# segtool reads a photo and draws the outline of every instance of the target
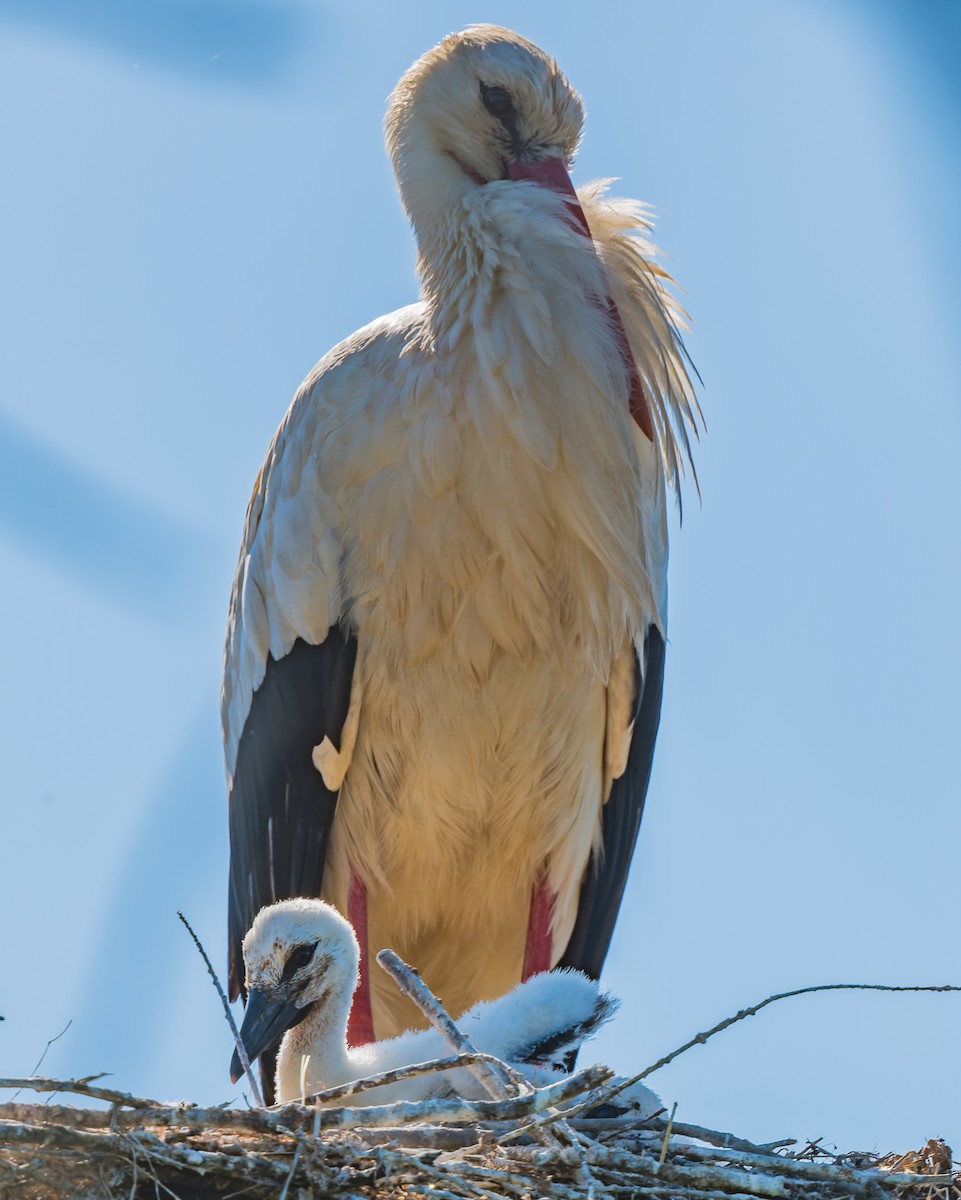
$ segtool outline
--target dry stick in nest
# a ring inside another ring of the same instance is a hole
[[[457,1027],[439,1000],[426,985],[416,971],[407,964],[392,950],[384,949],[377,954],[377,963],[395,980],[403,994],[409,996],[452,1047],[461,1053],[473,1053],[473,1046]],[[522,1089],[531,1090],[526,1080],[504,1062],[498,1070],[478,1063],[472,1070],[478,1080],[493,1098],[515,1095]],[[557,1113],[553,1122],[558,1132],[562,1132],[579,1160],[578,1176],[580,1181],[586,1186],[589,1200],[594,1198],[595,1184],[579,1137],[564,1120],[562,1114]],[[548,1129],[537,1129],[533,1136],[544,1143],[546,1134],[548,1143],[558,1145]]]
[[[221,1000],[227,1020],[233,1036],[242,1068],[249,1082],[257,1107],[264,1108],[264,1102],[259,1086],[252,1071],[245,1047],[231,1012],[229,1003],[208,956],[201,942],[182,912],[178,911],[177,915],[186,928],[204,962]]]
[[[510,1068],[497,1057],[472,1050],[449,1057],[430,1060],[385,1071],[311,1094],[305,1098],[309,1101],[318,1101],[323,1104],[343,1099],[362,1092],[409,1078],[461,1068],[469,1068],[476,1064],[487,1064],[493,1069]],[[534,1090],[520,1077],[525,1085],[524,1093]],[[495,1098],[501,1098],[502,1092]]]
[[[676,1195],[701,1200],[738,1190],[757,1195],[779,1195],[781,1185],[793,1176],[811,1177],[811,1164],[768,1154],[753,1162],[748,1145],[735,1148],[729,1135],[712,1134],[728,1153],[685,1146],[680,1152],[681,1160],[654,1170],[654,1180],[642,1181],[650,1170],[650,1158],[616,1147],[589,1145],[587,1159],[602,1176],[602,1185],[620,1187],[619,1174],[634,1172],[630,1189],[645,1196]],[[166,1144],[145,1130],[121,1131],[129,1123],[203,1127],[208,1123],[221,1128],[242,1121],[270,1129],[274,1136],[290,1135],[291,1128],[305,1130],[311,1115],[293,1105],[275,1112],[256,1110],[246,1113],[192,1108],[182,1105],[153,1109],[154,1102],[90,1084],[96,1075],[77,1081],[42,1079],[0,1080],[0,1087],[28,1086],[37,1090],[73,1091],[107,1101],[115,1106],[111,1114],[96,1114],[119,1128],[116,1135],[146,1155],[145,1172],[149,1161],[182,1169],[225,1169],[238,1180],[247,1174],[238,1160]],[[525,1127],[500,1135],[503,1143],[532,1126],[529,1117],[596,1086],[611,1073],[605,1068],[594,1068],[528,1095],[499,1102],[432,1101],[384,1106],[379,1109],[327,1109],[325,1124],[342,1128],[398,1128],[405,1120],[422,1121],[426,1118],[481,1122],[526,1119]],[[83,1130],[89,1110],[78,1110],[71,1129],[37,1122],[35,1113],[21,1111],[29,1106],[10,1105],[15,1123],[4,1122],[10,1141],[40,1149],[35,1138],[41,1137],[44,1154],[69,1153],[68,1146],[92,1151],[101,1144],[107,1151],[116,1144],[105,1130],[101,1135]],[[592,1093],[578,1111],[616,1093],[732,1024],[783,998],[823,990],[961,991],[957,985],[917,986],[834,984],[804,988],[772,996],[698,1035],[633,1078]],[[584,1147],[525,1149],[504,1146],[497,1155],[508,1169],[519,1162],[578,1166],[585,1158]],[[851,1193],[860,1196],[876,1195],[877,1173],[844,1166],[841,1172]],[[895,1186],[918,1186],[918,1175],[885,1173],[884,1181]],[[813,1164],[817,1174],[810,1182],[829,1183],[837,1179],[837,1169]],[[294,1177],[287,1168],[265,1161],[281,1187]],[[713,1132],[677,1125],[674,1132],[696,1137]],[[949,1175],[921,1177],[928,1186],[952,1182]],[[770,1164],[778,1177],[758,1180],[754,1172]],[[570,1109],[564,1114],[551,1113],[545,1123],[572,1116]],[[559,1197],[566,1191],[553,1182],[549,1194]],[[471,1189],[476,1195],[485,1191],[475,1185]],[[735,1163],[735,1170],[721,1163]]]
[[[45,1047],[33,1069],[30,1075],[35,1075],[40,1068],[51,1046],[67,1033],[73,1022],[72,1017],[60,1032],[52,1038],[48,1040]],[[10,1099],[15,1101],[19,1092]],[[4,1020],[1,1016],[0,1020]]]
[[[102,1076],[96,1075],[79,1080],[61,1080],[45,1077],[0,1078],[0,1090],[13,1089],[55,1093],[59,1091],[86,1096],[114,1105],[138,1109],[149,1109],[165,1112],[183,1112],[187,1110],[198,1114],[199,1123],[217,1124],[217,1114],[237,1112],[243,1117],[246,1110],[204,1109],[188,1101],[178,1106],[164,1105],[162,1101],[134,1096],[128,1093],[91,1085],[93,1080]],[[476,1061],[488,1062],[495,1065],[503,1065],[498,1058],[478,1052],[472,1052],[393,1069],[327,1089],[309,1097],[309,1100],[319,1099],[322,1104],[344,1099],[367,1090],[406,1079],[467,1066]],[[289,1106],[278,1104],[262,1110],[267,1113],[285,1112]],[[247,1123],[251,1129],[261,1129],[267,1126],[252,1118]],[[209,1112],[213,1116],[208,1123],[203,1116]]]
[[[882,1181],[894,1187],[950,1184],[952,1177],[892,1173],[880,1178],[877,1172],[798,1161],[771,1155],[758,1156],[691,1146],[677,1147],[674,1160],[663,1167],[656,1166],[650,1153],[639,1153],[636,1143],[626,1147],[590,1147],[587,1153],[600,1184],[652,1198],[657,1194],[682,1200],[733,1200],[732,1192],[768,1198],[818,1191],[823,1195],[835,1194],[832,1184],[849,1197],[866,1200],[880,1196],[876,1186]],[[303,1132],[293,1131],[301,1149],[300,1166],[292,1175],[289,1164],[273,1162],[273,1155],[284,1148],[277,1142],[248,1147],[248,1155],[235,1158],[236,1151],[214,1140],[209,1149],[196,1143],[182,1147],[161,1140],[150,1130],[113,1128],[120,1114],[75,1109],[75,1122],[89,1125],[95,1117],[102,1134],[59,1125],[60,1111],[12,1104],[1,1108],[8,1142],[45,1155],[78,1152],[88,1157],[114,1156],[124,1145],[150,1178],[162,1168],[232,1178],[237,1184],[262,1185],[269,1180],[274,1194],[298,1174],[312,1184],[344,1186],[344,1170],[354,1171],[359,1154],[345,1143],[327,1141],[322,1161],[305,1161],[311,1146]],[[530,1172],[562,1165],[578,1166],[573,1150],[503,1147],[487,1165],[495,1169],[486,1179],[497,1180],[496,1165],[507,1169],[501,1193],[536,1190],[548,1200],[576,1200],[578,1193],[552,1180],[533,1179]],[[270,1125],[272,1135],[289,1145],[293,1117],[298,1117],[301,1130],[305,1130],[312,1114],[293,1106],[286,1112],[221,1113],[230,1117],[246,1117],[254,1124]],[[373,1155],[388,1155],[392,1181],[398,1183],[397,1167],[416,1181],[423,1165],[414,1158],[381,1150]],[[174,1125],[197,1124],[204,1110],[171,1109]],[[473,1163],[468,1193],[490,1197],[490,1192],[477,1185],[486,1181]],[[149,1126],[153,1114],[140,1108],[121,1115]],[[411,1192],[436,1195],[437,1189],[410,1187]],[[518,1181],[525,1166],[530,1183],[525,1189]],[[365,1168],[354,1179],[354,1187],[366,1176]],[[367,1158],[372,1151],[361,1148],[359,1158]],[[216,1117],[216,1110],[207,1110],[206,1115]]]
[[[161,1101],[134,1096],[128,1093],[92,1085],[92,1081],[104,1077],[100,1073],[77,1080],[61,1080],[48,1077],[30,1077],[0,1078],[0,1090],[13,1089],[27,1089],[37,1092],[63,1092],[81,1095],[100,1100],[115,1105],[136,1109],[167,1108]]]
[[[854,1190],[868,1194],[880,1181],[899,1187],[950,1183],[954,1177],[949,1174],[927,1176],[908,1172],[880,1172],[875,1168],[863,1169],[827,1164],[814,1164],[775,1154],[757,1155],[702,1146],[686,1145],[674,1148],[674,1160],[658,1164],[654,1155],[655,1145],[648,1146],[648,1154],[637,1153],[632,1142],[631,1147],[595,1145],[587,1151],[592,1166],[620,1170],[632,1175],[637,1180],[653,1175],[669,1182],[687,1180],[697,1187],[735,1187],[753,1192],[744,1182],[745,1175],[758,1178],[761,1187],[780,1189],[782,1183],[796,1181],[799,1185],[822,1184],[847,1184]],[[498,1160],[507,1163],[526,1163],[533,1167],[550,1165],[553,1160],[551,1153],[542,1147],[498,1147]],[[714,1184],[705,1182],[709,1176],[715,1180]]]
[[[479,1123],[520,1120],[552,1108],[596,1087],[611,1075],[607,1067],[593,1066],[522,1096],[497,1101],[436,1098],[424,1101],[400,1101],[381,1106],[332,1108],[323,1110],[324,1129],[397,1128],[407,1122],[433,1120],[452,1122]],[[133,1114],[116,1113],[113,1118],[118,1125],[161,1126],[194,1125],[198,1127],[231,1128],[274,1133],[295,1129],[305,1130],[312,1126],[314,1113],[296,1102],[274,1109],[204,1109],[180,1105],[145,1107],[139,1101]],[[17,1079],[0,1079],[0,1088],[25,1086],[40,1091],[81,1091],[72,1081]],[[78,1122],[95,1110],[77,1109]]]
[[[474,1047],[456,1026],[438,999],[421,979],[418,972],[403,961],[393,950],[383,949],[377,955],[377,962],[398,986],[402,994],[409,997],[420,1009],[451,1047],[459,1054],[476,1054]],[[478,1060],[470,1065],[471,1072],[491,1098],[496,1100],[518,1095],[520,1090],[515,1080],[511,1079],[506,1070],[499,1070],[491,1063]]]

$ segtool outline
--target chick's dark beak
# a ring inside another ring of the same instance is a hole
[[[300,1007],[292,1000],[277,996],[271,996],[263,991],[251,989],[248,996],[240,1037],[251,1065],[264,1052],[280,1041],[284,1033],[298,1024],[305,1018],[311,1008],[310,1004]],[[236,1049],[231,1059],[230,1072],[232,1082],[236,1083],[243,1074],[239,1053]]]

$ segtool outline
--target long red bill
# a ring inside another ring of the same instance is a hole
[[[562,157],[554,156],[534,163],[510,162],[506,166],[509,177],[515,180],[530,180],[567,198],[572,225],[586,236],[591,237],[589,226]],[[634,359],[631,353],[623,321],[613,299],[608,297],[608,311],[618,345],[630,378],[629,407],[633,419],[650,441],[655,439],[649,402]]]

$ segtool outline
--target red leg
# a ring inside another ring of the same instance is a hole
[[[348,1023],[347,1044],[354,1047],[373,1042],[375,1038],[373,1023],[370,984],[367,907],[367,896],[365,884],[352,871],[348,901],[348,919],[352,925],[360,945],[360,968],[358,985],[354,995]]]
[[[552,963],[552,952],[553,944],[552,929],[556,896],[549,887],[546,876],[541,876],[535,885],[532,892],[522,974],[522,980],[527,980],[530,976],[550,970]]]

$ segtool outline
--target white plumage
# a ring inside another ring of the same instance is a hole
[[[660,665],[649,680],[644,648],[666,631],[667,495],[676,484],[696,410],[678,330],[680,315],[653,260],[646,211],[595,183],[578,189],[579,210],[534,178],[538,169],[571,160],[582,128],[581,100],[549,57],[510,31],[481,25],[444,41],[405,74],[389,103],[388,146],[419,249],[421,302],[372,322],[330,352],[306,379],[275,436],[251,499],[231,603],[223,685],[223,716],[231,801],[232,988],[241,987],[239,940],[262,904],[291,895],[321,895],[354,920],[365,953],[388,945],[419,965],[454,1013],[515,986],[529,957],[536,896],[547,914],[547,967],[562,960],[577,921],[580,947],[566,959],[596,974],[606,953],[646,790],[660,697]],[[396,1033],[418,1017],[388,981],[369,978],[377,1034]],[[643,389],[651,437],[631,417],[632,379]],[[604,825],[605,805],[623,776],[616,822]],[[584,899],[588,879],[601,877],[603,898]],[[642,746],[633,731],[643,698],[647,706]],[[586,238],[571,216],[581,210],[591,230]]]
[[[435,1029],[410,1031],[385,1041],[349,1049],[346,1037],[349,1008],[358,976],[359,948],[352,929],[335,909],[321,901],[291,900],[263,909],[243,942],[250,1002],[242,1036],[252,1057],[259,1053],[264,1030],[284,1033],[277,1064],[276,1097],[279,1103],[380,1072],[451,1055],[451,1049]],[[561,1074],[542,1062],[532,1067],[525,1057],[551,1040],[551,1061],[560,1061],[566,1051],[612,1016],[617,1004],[599,993],[597,984],[578,972],[561,971],[534,976],[500,999],[475,1005],[457,1023],[474,1048],[513,1063],[538,1085]],[[357,1094],[349,1103],[367,1105],[456,1093],[465,1097],[486,1098],[472,1074],[464,1069],[412,1078]]]

